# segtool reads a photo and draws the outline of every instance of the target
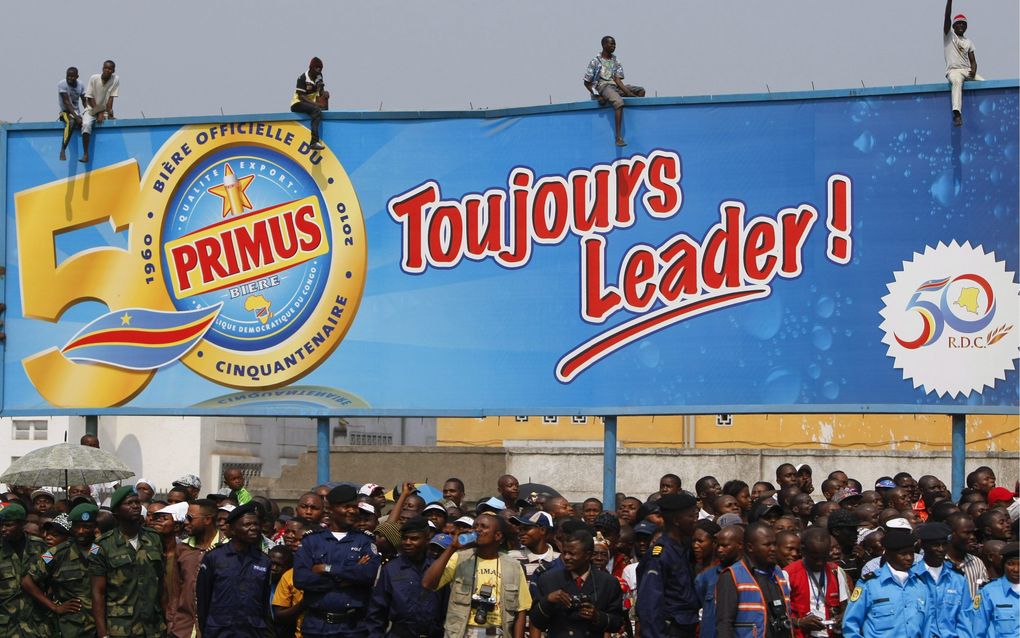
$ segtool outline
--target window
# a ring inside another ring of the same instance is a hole
[[[582,425],[587,424],[588,420],[588,416],[571,416],[571,423],[575,425]]]
[[[393,435],[389,433],[373,432],[350,432],[348,435],[348,444],[354,446],[386,446],[393,445]]]
[[[250,463],[228,462],[226,463],[221,463],[221,475],[228,470],[232,470],[236,469],[241,470],[243,476],[246,484],[253,478],[261,475],[262,463]]]
[[[732,414],[720,414],[716,416],[716,426],[728,427],[733,425]]]
[[[554,425],[558,424],[558,416],[542,416],[543,424],[547,424]]]
[[[47,440],[48,436],[48,421],[44,420],[14,420],[12,423],[12,440]]]
[[[528,422],[529,418],[528,416],[515,416],[514,418],[515,422],[520,423],[524,423]]]

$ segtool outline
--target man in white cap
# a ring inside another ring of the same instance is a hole
[[[168,634],[177,637],[190,638],[194,627],[197,610],[195,603],[197,577],[204,552],[180,541],[178,537],[184,526],[189,510],[189,504],[184,502],[166,506],[153,514],[153,527],[160,536],[165,560],[165,570],[163,578],[164,594],[162,598]]]
[[[952,116],[954,126],[962,126],[962,91],[964,82],[968,80],[984,80],[981,76],[977,75],[977,65],[973,43],[968,39],[964,37],[968,25],[966,16],[962,13],[952,17],[952,0],[947,0],[944,22],[944,54],[947,67],[946,76],[951,86]]]

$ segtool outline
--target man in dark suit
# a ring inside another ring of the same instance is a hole
[[[607,572],[590,567],[594,543],[591,533],[579,531],[568,537],[561,547],[561,556],[565,569],[552,570],[541,575],[537,582],[538,595],[534,599],[530,612],[532,626],[545,632],[547,638],[600,638],[605,634],[619,631],[625,620],[621,588],[617,579]]]

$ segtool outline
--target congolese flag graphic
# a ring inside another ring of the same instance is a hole
[[[221,308],[222,303],[215,306],[190,311],[168,312],[136,308],[120,309],[104,315],[91,322],[75,335],[60,351],[71,361],[100,363],[131,370],[148,370],[162,367],[176,361],[200,341],[210,327]]]

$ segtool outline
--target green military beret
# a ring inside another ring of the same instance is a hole
[[[6,503],[0,503],[0,521],[25,521],[27,517],[27,513],[24,507],[20,504],[13,502],[8,502]]]
[[[134,486],[130,485],[125,485],[116,490],[111,497],[110,502],[111,510],[117,511],[116,510],[124,499],[133,494],[137,494]]]
[[[69,514],[70,522],[95,522],[99,509],[98,507],[93,504],[87,503],[81,503],[73,508]]]

